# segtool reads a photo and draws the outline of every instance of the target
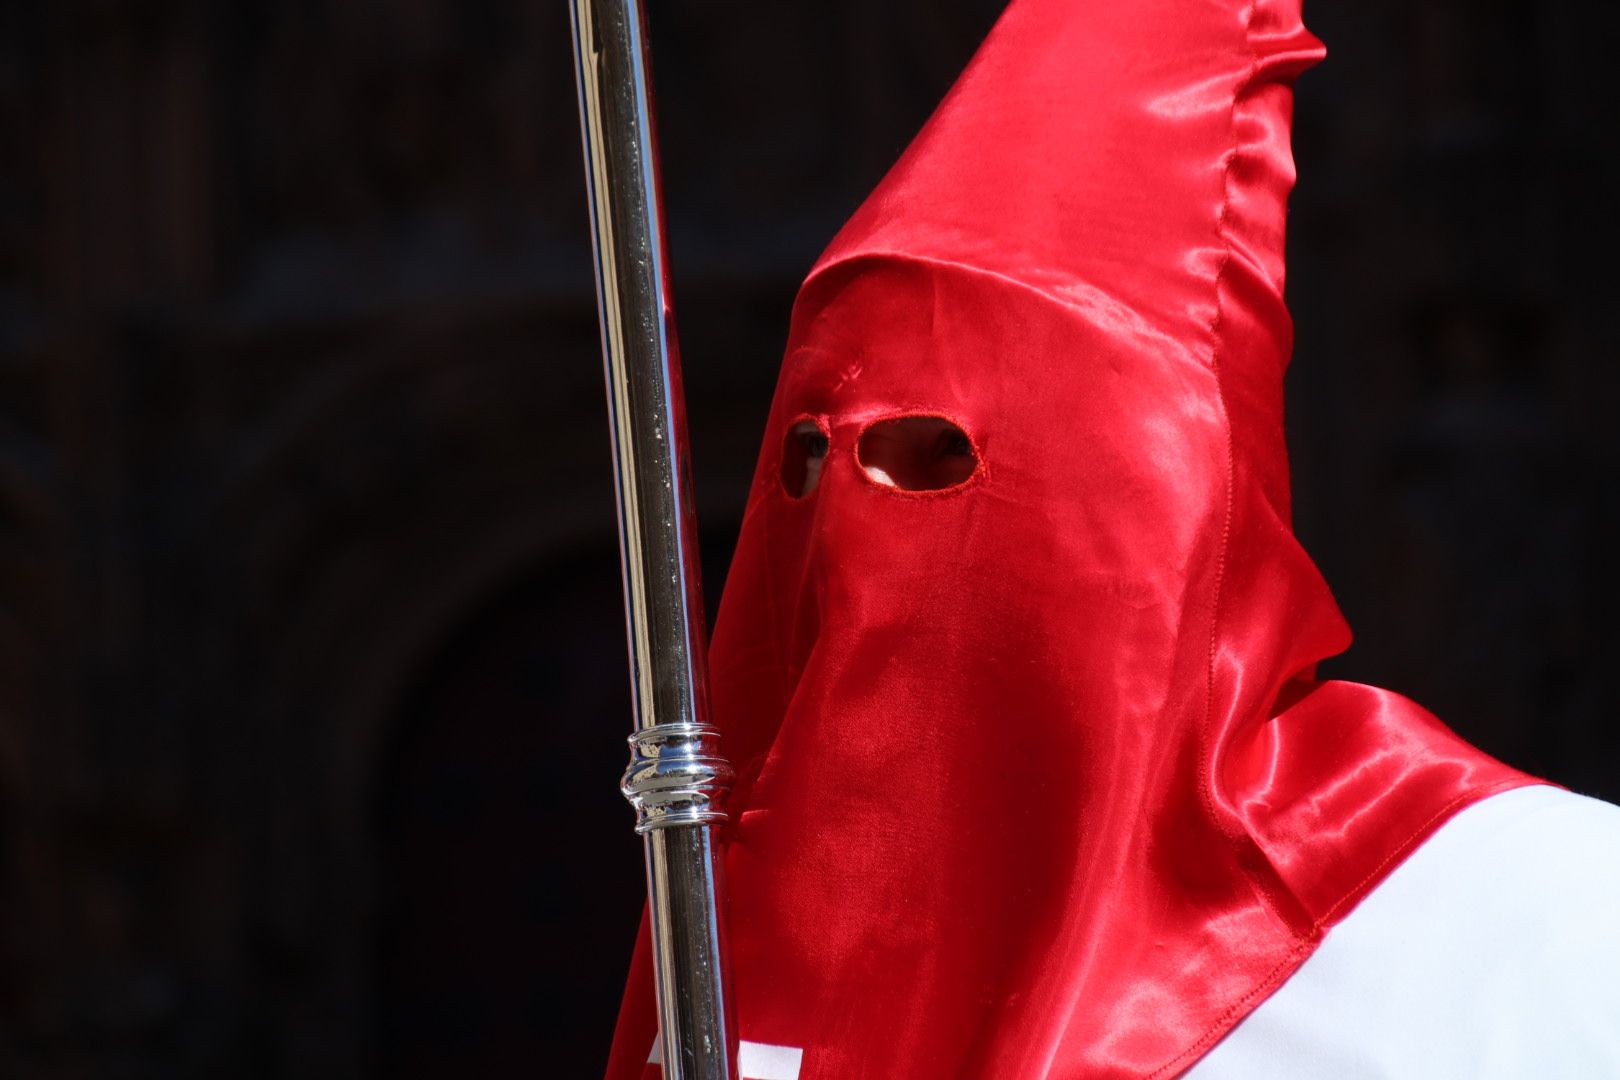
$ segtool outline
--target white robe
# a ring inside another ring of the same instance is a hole
[[[1503,1080],[1620,1077],[1620,807],[1541,785],[1498,794],[1460,812],[1419,848],[1337,926],[1291,978],[1183,1075],[1191,1080],[1369,1080],[1376,1077],[1439,1080]]]

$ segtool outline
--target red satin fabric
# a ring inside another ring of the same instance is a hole
[[[784,366],[711,654],[716,712],[740,775],[726,859],[738,1022],[743,1039],[805,1048],[801,1079],[1165,1077],[1181,1072],[1290,974],[1334,923],[1452,811],[1530,779],[1474,751],[1407,699],[1371,687],[1313,680],[1313,664],[1348,645],[1348,631],[1324,583],[1292,534],[1280,401],[1292,330],[1282,297],[1292,78],[1322,55],[1291,0],[1015,0],[935,117],[813,270],[797,302]],[[904,492],[872,482],[854,459],[863,426],[899,414],[949,417],[970,435],[982,465],[966,484],[940,492]],[[656,1027],[644,935],[626,997],[609,1077],[641,1077]],[[784,491],[778,470],[786,433],[806,417],[825,425],[831,445],[818,487],[802,499]]]

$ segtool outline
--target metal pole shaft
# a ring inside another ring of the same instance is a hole
[[[617,491],[635,722],[622,790],[637,812],[637,831],[644,836],[665,1080],[736,1080],[736,1035],[729,1008],[720,907],[723,895],[714,832],[725,819],[722,803],[732,770],[718,752],[718,734],[708,723],[703,615],[680,374],[663,235],[642,0],[571,0]]]

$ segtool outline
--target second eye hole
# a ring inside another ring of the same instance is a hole
[[[963,430],[951,421],[936,416],[905,416],[877,422],[864,429],[857,447],[857,460],[869,479],[881,485],[911,491],[933,491],[954,487],[968,481],[979,468],[979,461],[971,441]]]

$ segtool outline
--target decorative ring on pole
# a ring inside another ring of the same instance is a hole
[[[636,831],[643,834],[656,829],[690,825],[719,825],[728,819],[722,803],[733,779],[733,769],[718,751],[719,733],[712,728],[691,723],[661,724],[635,732],[628,738],[632,757],[620,789],[637,814]]]

